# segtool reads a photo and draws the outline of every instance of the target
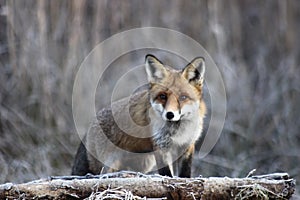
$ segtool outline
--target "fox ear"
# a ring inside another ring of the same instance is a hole
[[[190,83],[193,83],[198,85],[202,85],[204,80],[205,67],[205,63],[204,58],[200,57],[198,57],[193,60],[183,69],[182,74]]]
[[[165,76],[167,72],[166,68],[164,67],[163,63],[154,56],[150,54],[147,54],[145,58],[145,66],[149,82],[152,82],[163,79]]]

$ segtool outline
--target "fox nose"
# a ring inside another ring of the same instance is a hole
[[[170,120],[174,118],[174,113],[172,112],[168,112],[166,113],[166,117],[169,121]]]

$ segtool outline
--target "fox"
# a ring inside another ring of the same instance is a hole
[[[76,154],[72,170],[72,175],[100,174],[124,170],[128,170],[146,173],[157,171],[160,175],[172,177],[175,176],[191,178],[192,165],[192,161],[195,149],[195,143],[200,138],[203,127],[203,122],[206,112],[206,107],[203,97],[203,89],[205,69],[205,61],[203,57],[196,57],[181,70],[177,70],[165,64],[152,54],[145,55],[145,69],[148,81],[147,88],[131,95],[129,99],[122,99],[112,103],[110,107],[103,108],[97,113],[96,118],[92,123],[81,142]]]

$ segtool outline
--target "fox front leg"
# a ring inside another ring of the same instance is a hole
[[[160,151],[162,150],[158,150],[153,154],[155,154],[155,158],[158,171],[159,174],[163,176],[166,176],[173,177],[172,174],[172,167],[171,169],[168,160],[170,156],[170,154],[166,152]]]
[[[191,177],[191,173],[192,161],[194,153],[194,144],[193,144],[189,146],[181,157],[180,159],[181,165],[180,174],[179,172],[179,177],[185,178],[189,178]]]

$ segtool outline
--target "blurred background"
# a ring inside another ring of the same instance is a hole
[[[295,179],[300,179],[300,65],[300,2],[296,0],[232,0],[228,1],[208,0],[195,1],[191,0],[159,0],[147,1],[143,0],[77,1],[59,0],[61,1],[0,0],[0,173],[0,183],[11,182],[22,182],[54,175],[70,175],[72,162],[80,141],[74,125],[72,113],[72,92],[75,75],[84,59],[96,45],[113,35],[129,29],[148,26],[163,27],[178,31],[191,37],[202,45],[212,57],[221,72],[226,89],[227,101],[227,115],[222,135],[211,153],[203,159],[195,158],[193,171],[193,175],[244,177],[253,169],[257,169],[257,174],[286,171]],[[108,85],[113,83],[114,71],[122,70],[122,61],[115,62],[118,68],[106,72],[105,79]],[[128,56],[124,59],[143,64],[144,56],[134,61],[135,56]]]

